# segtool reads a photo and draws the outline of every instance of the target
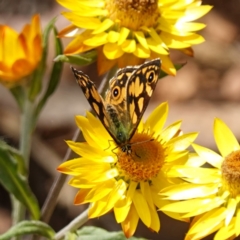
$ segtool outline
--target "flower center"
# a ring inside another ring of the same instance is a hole
[[[164,150],[163,146],[156,140],[151,138],[152,137],[145,133],[136,133],[132,139],[131,151],[132,150],[131,154],[120,151],[118,155],[118,161],[116,165],[119,170],[119,176],[124,178],[126,181],[130,180],[138,182],[141,181],[145,181],[150,180],[158,174],[164,162],[165,157]]]
[[[232,197],[236,197],[239,193],[240,195],[240,149],[229,154],[224,160],[222,164],[222,172],[223,188],[224,190],[228,190],[231,193]]]
[[[110,0],[106,1],[106,8],[109,12],[109,18],[116,22],[118,21],[121,26],[128,28],[132,30],[137,30],[144,26],[147,27],[151,27],[155,26],[160,15],[158,8],[158,0]]]

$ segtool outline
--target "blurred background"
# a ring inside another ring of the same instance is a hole
[[[196,142],[217,151],[212,132],[213,121],[215,117],[221,118],[230,128],[240,141],[240,20],[240,1],[209,0],[202,3],[214,6],[211,12],[198,21],[206,23],[207,27],[200,33],[207,40],[202,44],[193,47],[195,54],[195,58],[190,58],[178,52],[170,52],[174,63],[187,63],[178,73],[176,77],[165,77],[159,82],[146,112],[145,117],[158,105],[164,101],[168,101],[170,108],[167,125],[179,119],[183,120],[182,131],[187,132],[195,131],[200,132]],[[89,105],[75,81],[74,77],[70,70],[69,64],[65,64],[59,88],[49,100],[40,117],[33,139],[29,181],[32,189],[39,201],[41,207],[54,180],[58,175],[56,168],[61,162],[67,150],[67,146],[64,140],[71,140],[76,129],[74,115],[84,115]],[[0,0],[0,24],[6,24],[19,31],[31,18],[33,13],[40,13],[41,17],[42,29],[53,17],[58,16],[56,24],[59,30],[70,23],[60,15],[64,9],[53,0]],[[4,87],[0,84],[0,137],[13,146],[18,146],[19,130],[19,111],[13,97]],[[66,184],[59,198],[59,203],[51,219],[50,224],[56,231],[60,229],[68,223],[87,206],[74,206],[73,201],[76,190]],[[161,229],[160,234],[151,233],[146,227],[140,224],[135,235],[145,237],[149,239],[182,240],[188,228],[188,224],[174,221],[161,214]],[[11,208],[10,199],[5,189],[0,186],[0,233],[5,232],[11,225]],[[113,215],[109,213],[103,217],[88,221],[87,225],[96,225],[111,231],[122,229],[115,221]],[[101,78],[97,76],[95,64],[83,69],[98,86]],[[50,67],[54,56],[54,49],[50,47],[49,60]],[[66,47],[67,41],[62,40]],[[208,236],[209,240],[214,236]]]

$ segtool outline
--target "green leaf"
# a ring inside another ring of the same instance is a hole
[[[35,234],[46,237],[48,239],[53,239],[53,237],[55,233],[53,229],[48,225],[47,224],[40,221],[22,221],[11,228],[5,233],[1,235],[0,236],[0,240],[8,240],[13,237],[16,236],[21,236],[29,234]]]
[[[185,64],[175,64],[174,66],[177,71],[178,71],[188,63],[183,63]],[[164,77],[169,75],[163,71],[160,71],[159,79],[163,78]]]
[[[10,153],[17,162],[18,167],[18,171],[23,175],[26,176],[27,172],[27,168],[26,170],[25,165],[24,159],[21,154],[20,151],[10,146],[2,140],[0,140],[0,150],[6,151],[6,152]]]
[[[43,34],[43,52],[41,61],[38,67],[34,72],[33,75],[33,79],[31,80],[31,84],[29,92],[29,98],[32,102],[41,90],[42,86],[42,82],[45,71],[46,66],[46,62],[48,50],[48,45],[49,35],[54,26],[56,19],[57,18],[55,18],[51,20],[46,27]]]
[[[59,83],[62,71],[63,63],[64,62],[55,62],[51,73],[50,79],[48,82],[47,90],[37,106],[35,110],[34,117],[34,122],[37,120],[38,116],[46,102],[49,97],[53,94],[57,87]],[[61,41],[57,36],[58,34],[56,29],[54,28],[55,43],[55,47],[56,55],[58,55],[62,53],[63,49]]]
[[[69,232],[65,235],[64,240],[77,240],[77,236],[76,233],[70,232]]]
[[[33,219],[38,219],[40,215],[39,207],[37,201],[28,184],[26,177],[26,171],[24,167],[23,159],[19,152],[12,148],[2,141],[0,141],[0,183],[5,187],[8,192],[12,193],[15,197],[17,199],[23,204],[24,204],[31,214]]]
[[[59,55],[53,60],[56,62],[65,62],[78,65],[81,66],[85,66],[90,64],[96,61],[97,56],[97,52],[94,50],[93,50],[86,53],[79,55]]]
[[[143,240],[146,238],[138,238],[134,237],[126,238],[123,232],[119,231],[120,232],[109,232],[103,229],[95,227],[89,226],[88,227],[84,227],[79,230],[76,232],[78,237],[77,239],[80,240],[90,240],[94,239],[109,240],[127,240],[125,239],[132,240]]]
[[[22,86],[17,86],[10,89],[10,90],[15,99],[16,100],[19,107],[21,111],[23,110],[24,98],[24,92]]]

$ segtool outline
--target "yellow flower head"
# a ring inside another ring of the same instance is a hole
[[[131,153],[123,152],[113,141],[108,133],[99,120],[95,118],[92,114],[87,113],[87,117],[77,116],[76,121],[87,142],[83,143],[68,141],[69,147],[81,157],[65,162],[58,167],[59,171],[73,176],[69,184],[80,189],[75,198],[75,204],[90,203],[89,214],[90,218],[98,217],[107,213],[112,209],[115,215],[116,221],[121,224],[125,234],[128,238],[133,235],[138,224],[139,218],[149,228],[157,232],[160,228],[160,223],[156,208],[162,206],[166,201],[162,200],[158,194],[161,189],[170,184],[164,176],[166,171],[173,165],[182,163],[186,161],[188,157],[188,152],[186,149],[193,141],[196,137],[197,133],[187,134],[182,134],[180,130],[181,121],[177,122],[164,129],[163,129],[168,113],[168,105],[165,103],[157,107],[149,117],[145,123],[141,123],[131,141]]]
[[[72,24],[60,32],[60,37],[75,37],[66,48],[64,53],[69,55],[80,53],[93,49],[98,49],[98,70],[100,74],[104,73],[110,69],[113,65],[118,64],[118,67],[122,68],[129,65],[139,65],[149,58],[151,59],[160,57],[163,62],[162,68],[166,73],[174,75],[176,71],[169,57],[169,48],[180,49],[184,52],[192,55],[191,46],[197,44],[201,43],[205,40],[195,32],[204,28],[206,26],[201,23],[191,23],[211,10],[211,6],[201,6],[201,1],[197,0],[149,0],[145,1],[139,0],[130,1],[122,0],[57,0],[60,4],[71,11],[62,13]]]
[[[13,86],[19,84],[20,80],[29,75],[35,70],[42,56],[42,42],[41,35],[40,20],[39,15],[34,15],[30,24],[25,25],[23,29],[19,34],[14,30],[8,26],[4,25],[0,25],[0,81],[8,86]]]
[[[214,239],[218,240],[232,239],[240,235],[240,210],[239,206],[240,200],[240,147],[237,140],[231,131],[221,119],[215,119],[214,126],[214,135],[217,146],[221,155],[220,155],[209,149],[193,144],[194,149],[203,161],[200,163],[208,162],[213,168],[202,168],[187,166],[175,166],[172,170],[172,176],[179,177],[187,181],[186,183],[170,187],[162,191],[162,195],[166,195],[168,200],[185,200],[164,206],[161,210],[179,213],[184,217],[191,217],[196,216],[193,220],[191,227],[185,238],[187,240],[201,239],[210,234],[217,231]]]

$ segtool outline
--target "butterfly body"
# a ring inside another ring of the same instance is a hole
[[[123,144],[127,141],[128,137],[126,126],[125,127],[123,123],[121,120],[118,112],[113,106],[108,104],[106,107],[106,109],[110,117],[109,121],[113,123],[112,124],[110,127],[111,131],[112,132],[115,137],[116,135],[116,140],[115,140],[120,146],[121,142]]]
[[[138,66],[122,68],[117,72],[116,76],[111,79],[109,83],[109,88],[105,95],[105,99],[102,98],[98,92],[94,84],[86,74],[73,68],[72,69],[78,83],[82,89],[85,96],[98,117],[117,145],[124,152],[131,153],[131,144],[130,142],[136,130],[145,111],[157,83],[160,72],[160,67],[161,63],[160,59],[155,59]]]

